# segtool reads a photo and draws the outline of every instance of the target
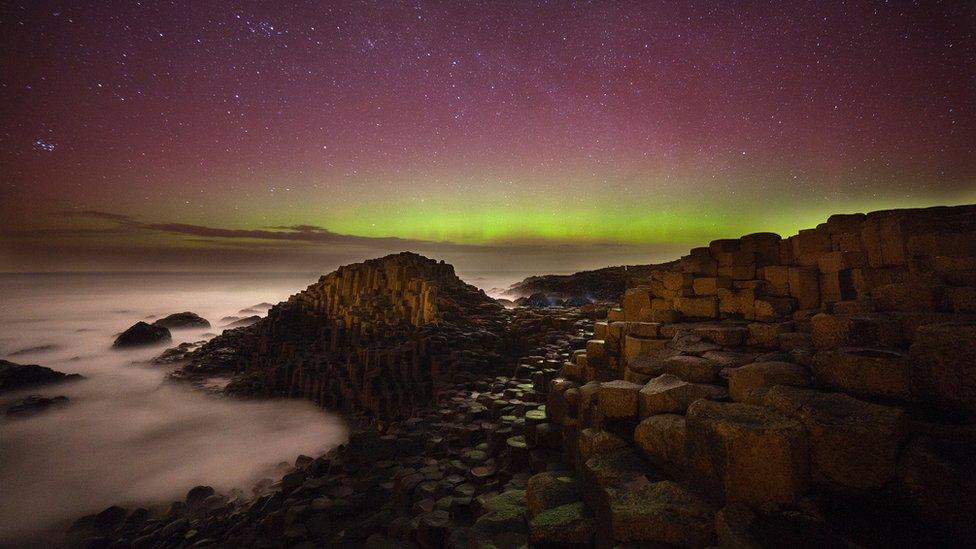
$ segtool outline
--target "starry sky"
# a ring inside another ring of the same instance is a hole
[[[409,247],[465,264],[557,270],[663,260],[710,239],[766,230],[789,234],[822,221],[831,213],[976,202],[976,4],[969,2],[656,2],[403,1],[329,2],[130,1],[2,3],[0,25],[4,53],[0,73],[0,270],[311,268]]]

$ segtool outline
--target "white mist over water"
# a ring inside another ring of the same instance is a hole
[[[57,534],[75,519],[116,504],[132,506],[163,503],[181,498],[195,485],[208,484],[223,492],[240,487],[247,495],[256,480],[271,475],[275,465],[303,454],[316,456],[344,441],[347,432],[341,420],[308,402],[296,400],[239,401],[209,396],[186,385],[164,382],[169,367],[138,364],[183,341],[206,340],[205,333],[220,333],[219,320],[257,303],[281,301],[315,281],[319,275],[162,273],[158,274],[82,274],[0,275],[0,357],[20,364],[40,364],[67,373],[81,373],[87,380],[0,395],[0,408],[29,394],[68,396],[69,404],[23,419],[0,418],[0,547],[12,543],[33,543]],[[110,349],[116,334],[136,322],[181,311],[194,311],[210,321],[212,330],[173,330],[172,344],[122,351]],[[48,346],[53,348],[17,353],[25,349]]]

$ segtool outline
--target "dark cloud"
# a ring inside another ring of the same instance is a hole
[[[125,215],[93,210],[67,210],[54,212],[53,215],[64,217],[79,217],[95,219],[99,219],[124,223],[132,222],[132,217]]]
[[[475,245],[395,238],[378,238],[339,234],[317,225],[303,224],[264,227],[259,229],[233,229],[172,222],[146,223],[131,216],[92,210],[55,212],[60,217],[99,222],[109,226],[79,226],[4,232],[0,245],[0,271],[140,270],[329,272],[339,265],[407,250],[452,263],[461,272],[515,272],[536,274],[591,269],[614,264],[656,263],[673,259],[687,251],[689,245],[678,243],[645,245],[605,242],[511,242]]]
[[[58,216],[108,221],[116,223],[121,227],[126,227],[174,234],[208,238],[231,239],[250,239],[299,241],[325,243],[344,243],[367,244],[371,243],[396,244],[426,243],[428,241],[404,239],[393,237],[367,237],[339,234],[317,225],[301,224],[286,226],[275,226],[262,229],[230,229],[200,225],[170,222],[152,223],[145,223],[130,216],[94,210],[80,210],[53,212]],[[74,231],[92,231],[88,229],[59,229],[64,235],[70,235]]]

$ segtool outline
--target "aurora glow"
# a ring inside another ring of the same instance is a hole
[[[91,2],[5,3],[0,21],[6,61],[0,89],[4,123],[0,143],[0,270],[186,269],[322,267],[403,246],[494,265],[497,254],[549,253],[566,257],[565,268],[596,267],[618,261],[652,262],[711,239],[763,230],[789,234],[822,221],[831,213],[976,202],[976,10],[969,1],[912,4],[905,2],[689,2],[348,2],[246,3],[177,1],[169,3]],[[351,238],[242,238],[218,230],[260,230],[311,225]],[[65,213],[104,212],[137,221]],[[159,230],[177,224],[207,229]]]

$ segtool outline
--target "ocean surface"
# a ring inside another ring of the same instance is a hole
[[[0,395],[0,545],[34,543],[60,534],[73,520],[111,505],[142,506],[180,499],[195,485],[208,484],[225,493],[236,488],[249,495],[251,487],[262,478],[280,478],[280,462],[292,462],[300,454],[317,455],[341,443],[347,435],[342,419],[303,400],[238,401],[210,395],[185,385],[165,381],[170,368],[146,363],[168,346],[207,339],[220,332],[222,317],[243,317],[254,313],[241,311],[263,302],[278,303],[316,281],[320,273],[296,274],[262,273],[61,273],[57,274],[0,274],[0,358],[23,364],[37,364],[86,377],[81,381]],[[212,329],[174,330],[171,344],[121,351],[110,348],[116,335],[139,320],[149,321],[181,311],[192,311],[211,321]],[[16,420],[2,416],[2,410],[30,394],[69,397],[68,405]],[[532,273],[461,273],[465,280],[486,290],[506,287]]]

